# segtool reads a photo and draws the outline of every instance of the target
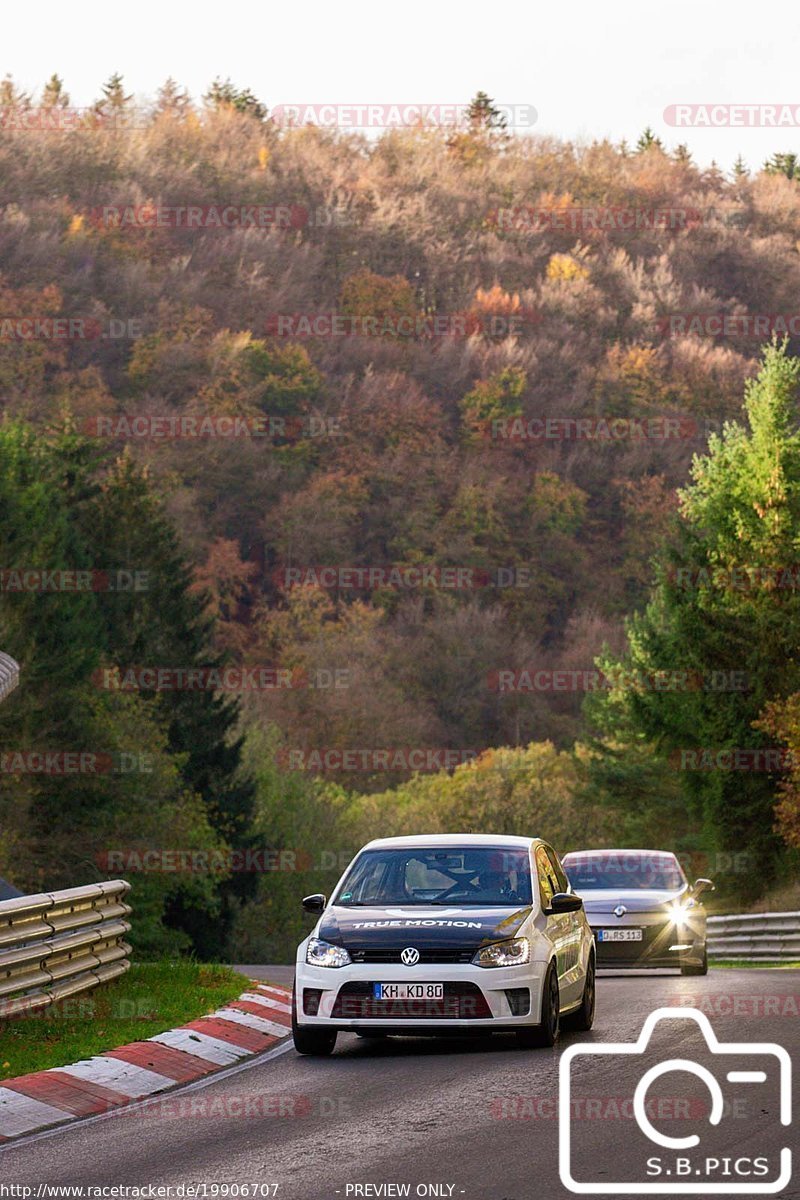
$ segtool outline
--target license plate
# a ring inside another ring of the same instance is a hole
[[[622,928],[620,929],[602,929],[598,931],[598,941],[603,942],[635,942],[642,941],[643,932],[641,928]]]
[[[374,983],[373,988],[373,998],[379,1000],[425,1000],[442,999],[444,995],[444,983]]]

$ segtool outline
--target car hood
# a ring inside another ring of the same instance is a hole
[[[330,908],[322,917],[318,932],[320,938],[349,949],[400,949],[412,945],[420,950],[448,948],[477,948],[489,942],[514,937],[532,912],[531,905],[516,909],[505,907],[426,907],[352,908],[339,906]]]
[[[595,889],[587,889],[582,893],[576,889],[583,900],[586,914],[613,914],[617,906],[624,906],[628,913],[655,911],[686,896],[688,888],[684,887],[679,889],[666,890],[656,889],[615,890]]]

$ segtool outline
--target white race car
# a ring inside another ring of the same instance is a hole
[[[313,932],[298,947],[293,998],[293,1044],[301,1054],[329,1055],[341,1030],[369,1037],[403,1034],[478,1033],[513,1031],[523,1047],[552,1045],[558,1036],[560,1018],[575,1029],[587,1030],[592,1026],[595,998],[594,940],[579,897],[573,894],[557,855],[539,838],[464,834],[388,838],[367,843],[346,870],[329,903],[323,894],[304,898],[303,908],[319,917]]]

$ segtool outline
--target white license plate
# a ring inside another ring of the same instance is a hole
[[[444,995],[444,983],[374,983],[373,988],[373,998],[379,1000],[425,1000],[442,999]]]
[[[643,932],[641,928],[622,928],[620,929],[602,929],[598,931],[598,941],[605,942],[635,942],[642,941]]]

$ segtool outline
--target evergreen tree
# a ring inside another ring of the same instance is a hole
[[[789,179],[796,179],[800,173],[800,163],[796,154],[792,153],[774,153],[771,158],[764,163],[763,169],[766,174],[783,174]]]
[[[622,663],[606,659],[600,665],[617,685],[609,701],[622,714],[616,724],[629,725],[660,753],[689,768],[681,772],[685,795],[710,850],[752,849],[758,861],[753,878],[737,883],[755,892],[775,872],[780,847],[773,830],[775,781],[766,770],[690,769],[699,751],[756,753],[767,745],[765,735],[753,727],[767,702],[800,690],[800,664],[795,653],[800,635],[800,590],[790,575],[800,537],[800,442],[796,412],[800,360],[789,356],[784,345],[767,347],[761,371],[747,386],[745,403],[748,426],[727,423],[721,436],[712,435],[707,455],[694,459],[691,483],[682,493],[678,543],[659,563],[657,584],[646,610],[628,623],[629,654]]]
[[[185,115],[191,108],[191,99],[185,88],[181,88],[172,77],[168,77],[157,93],[155,110],[157,114],[169,114],[179,116]]]
[[[0,82],[0,109],[29,109],[31,105],[31,95],[17,87],[11,75],[7,74]]]
[[[749,172],[746,164],[741,154],[739,154],[734,162],[732,170],[732,174],[734,181],[740,181],[749,177]]]
[[[119,458],[80,512],[80,526],[103,553],[97,567],[108,572],[125,571],[140,579],[142,590],[97,594],[98,607],[105,626],[103,642],[109,660],[121,669],[148,666],[214,669],[225,663],[212,649],[212,623],[206,614],[206,598],[192,590],[193,576],[147,474],[127,452]],[[170,752],[182,762],[181,774],[187,788],[202,797],[214,830],[232,846],[247,845],[252,799],[252,786],[238,776],[241,742],[234,732],[238,721],[238,700],[207,690],[176,690],[142,694],[155,700],[166,719]],[[217,920],[179,905],[172,918],[190,933],[195,944],[212,957],[224,955],[227,917]],[[240,875],[226,891],[227,915],[234,895],[245,893],[252,882]]]
[[[261,103],[250,89],[237,89],[228,77],[224,82],[217,77],[203,96],[204,104],[213,109],[232,109],[240,113],[254,117],[257,121],[264,121],[267,116],[267,107]]]
[[[117,118],[123,115],[128,109],[133,98],[132,94],[125,94],[122,75],[115,71],[102,87],[102,95],[93,107],[95,115],[102,118]]]
[[[505,116],[496,106],[491,98],[483,91],[478,91],[469,104],[467,112],[467,118],[470,129],[474,131],[505,132],[507,125],[507,120]]]
[[[663,151],[663,144],[648,125],[642,133],[637,141],[636,148],[636,153],[643,153],[652,149]]]

